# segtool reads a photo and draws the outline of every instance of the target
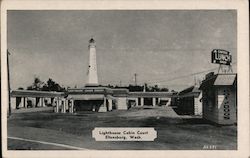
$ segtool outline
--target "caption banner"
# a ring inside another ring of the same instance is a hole
[[[95,138],[96,141],[154,141],[155,138],[157,138],[157,133],[154,128],[98,128],[100,127],[96,128],[92,131],[92,137]]]

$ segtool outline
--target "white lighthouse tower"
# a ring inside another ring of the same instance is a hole
[[[89,41],[89,47],[88,45],[89,51],[89,58],[88,75],[88,80],[86,86],[98,86],[98,80],[97,69],[96,52],[96,44],[94,39],[92,37]]]

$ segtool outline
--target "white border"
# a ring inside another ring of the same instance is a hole
[[[162,0],[155,0],[151,1],[147,0],[139,0],[135,1],[129,0],[125,1],[117,0],[119,1],[111,0],[92,0],[94,1],[86,0],[63,0],[7,0],[3,0],[1,4],[1,80],[2,90],[1,88],[2,106],[2,151],[4,157],[62,157],[60,158],[69,157],[101,157],[105,158],[116,157],[141,157],[145,158],[150,157],[184,157],[188,158],[190,157],[195,158],[200,157],[205,158],[218,157],[222,158],[235,157],[249,157],[249,31],[248,0],[200,0],[202,1],[194,0],[170,0],[166,1]],[[74,151],[49,151],[45,150],[31,151],[8,151],[6,142],[7,140],[7,109],[8,101],[7,78],[6,53],[7,45],[6,38],[7,38],[6,29],[7,21],[6,10],[12,10],[94,10],[104,10],[121,9],[152,10],[150,9],[159,10],[181,10],[220,9],[237,9],[237,43],[238,41],[237,50],[238,54],[237,55],[238,66],[237,64],[238,81],[238,150],[223,150],[221,151],[217,150],[213,151],[191,150],[131,150],[124,150],[112,150]]]

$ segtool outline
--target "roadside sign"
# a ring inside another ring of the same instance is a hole
[[[225,50],[219,49],[215,49],[211,52],[212,60],[211,62],[216,64],[231,65],[232,59],[231,53]]]

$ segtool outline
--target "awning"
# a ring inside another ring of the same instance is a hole
[[[234,74],[230,75],[218,75],[214,83],[214,85],[233,85],[236,77],[236,75]]]
[[[235,84],[236,84],[236,80],[237,76],[236,74],[217,74],[215,75],[214,75],[203,81],[199,89],[204,89],[208,87],[217,86],[231,86]]]

